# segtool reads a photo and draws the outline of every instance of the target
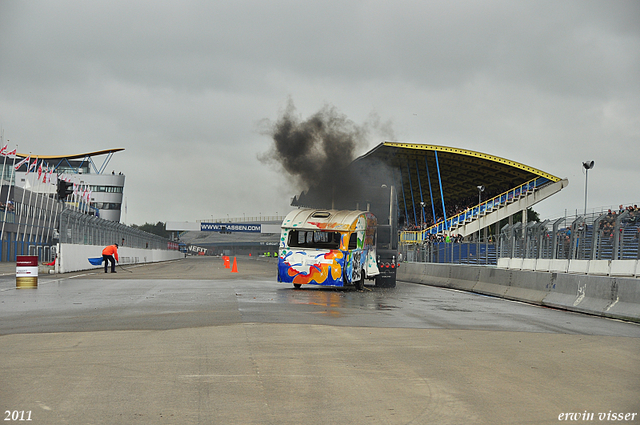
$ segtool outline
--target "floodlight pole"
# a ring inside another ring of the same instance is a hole
[[[583,166],[585,169],[585,186],[584,207],[584,214],[586,218],[587,208],[587,193],[588,183],[588,171],[594,167],[594,161],[585,161],[584,163],[583,161]]]
[[[477,186],[479,197],[478,205],[480,205],[482,203],[481,198],[481,194],[485,189],[486,188],[482,185],[478,185],[480,186]]]

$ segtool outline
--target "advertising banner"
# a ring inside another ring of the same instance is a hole
[[[234,223],[206,223],[202,222],[200,231],[232,232],[255,233],[261,233],[261,224],[257,224],[253,223],[252,224]]]

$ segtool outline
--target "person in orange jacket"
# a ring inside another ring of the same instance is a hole
[[[119,260],[117,249],[119,244],[116,244],[105,247],[102,252],[103,259],[104,263],[105,273],[107,273],[107,269],[109,261],[111,264],[111,272],[116,274],[115,266],[115,262]],[[115,256],[115,261],[114,259]]]

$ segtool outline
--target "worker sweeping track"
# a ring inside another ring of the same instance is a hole
[[[119,260],[118,253],[118,243],[108,246],[103,249],[102,254],[104,262],[104,270],[106,274],[108,271],[108,263],[111,263],[111,273],[116,273],[115,266]]]

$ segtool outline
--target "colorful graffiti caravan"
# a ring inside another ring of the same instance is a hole
[[[304,284],[310,284],[332,286],[346,286],[355,285],[357,289],[364,289],[364,279],[374,279],[379,273],[376,260],[376,235],[377,221],[375,216],[369,212],[359,211],[300,209],[290,212],[283,221],[279,250],[278,271],[278,282],[291,283],[298,289]]]

